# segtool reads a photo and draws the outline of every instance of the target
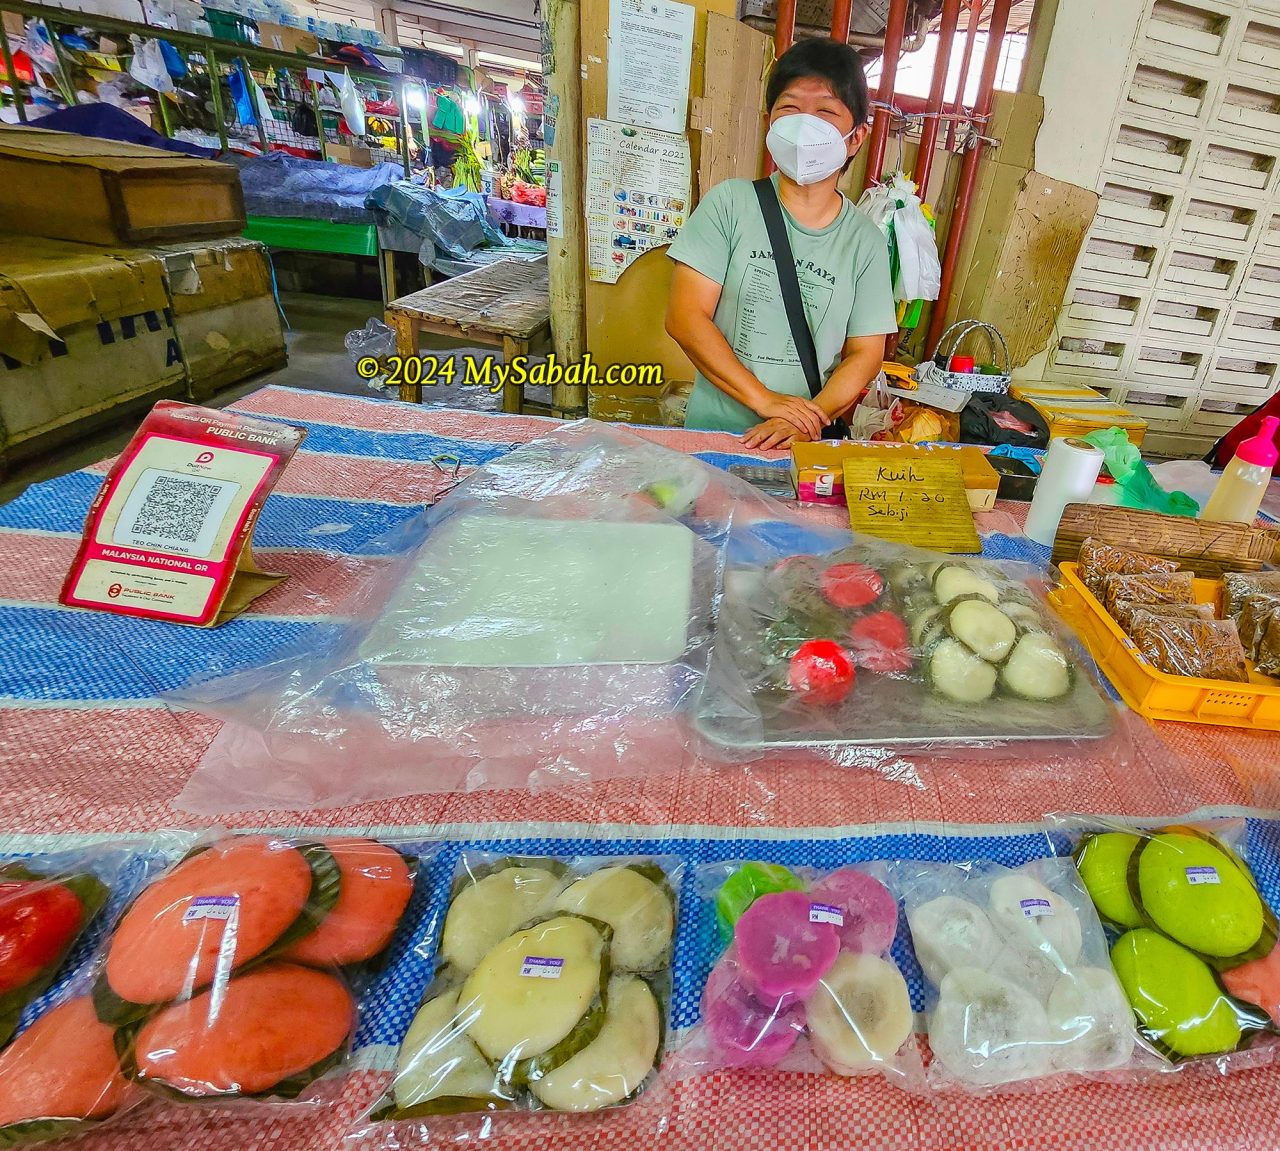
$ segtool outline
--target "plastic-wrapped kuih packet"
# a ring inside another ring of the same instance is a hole
[[[888,868],[881,863],[856,864],[825,873],[792,869],[776,863],[750,862],[707,864],[698,871],[697,884],[704,897],[704,919],[714,919],[714,929],[702,932],[716,957],[701,996],[701,1021],[669,1063],[672,1076],[679,1078],[731,1068],[770,1069],[847,1077],[881,1074],[898,1087],[919,1090],[923,1084],[922,1052],[913,1032],[914,1017],[907,983],[892,952],[906,943],[899,933],[898,901],[888,886]]]
[[[0,1145],[32,1144],[68,1137],[105,1124],[132,1109],[144,1096],[123,1077],[110,1028],[99,1021],[91,993],[96,961],[111,925],[138,890],[188,848],[194,837],[185,833],[159,833],[111,843],[38,853],[0,842]]]
[[[587,422],[560,428],[486,465],[379,548],[381,577],[367,582],[351,619],[324,642],[290,650],[262,667],[187,685],[176,702],[227,721],[178,803],[200,813],[339,805],[431,791],[552,785],[677,769],[697,753],[716,759],[767,756],[791,746],[824,748],[835,763],[874,762],[867,749],[999,747],[1027,752],[1114,756],[1115,708],[1100,694],[1084,657],[1052,622],[1025,572],[922,552],[816,525],[722,470],[617,429]]]
[[[654,771],[656,764],[679,765],[686,745],[680,719],[705,675],[723,561],[748,523],[777,519],[779,506],[730,474],[619,429],[586,422],[563,427],[484,466],[377,550],[390,556],[351,619],[326,646],[290,651],[259,669],[191,686],[180,694],[181,703],[231,722],[178,801],[201,812],[339,805],[406,794],[491,787],[530,787]]]
[[[1041,858],[1013,870],[989,861],[950,863],[903,862],[893,868],[903,892],[915,955],[925,978],[929,1045],[933,1056],[928,1072],[929,1086],[944,1090],[987,1091],[1035,1081],[1036,1088],[1142,1067],[1134,1021],[1120,981],[1112,970],[1102,927],[1070,858]]]
[[[1277,920],[1245,859],[1246,827],[1244,820],[1222,819],[1180,821],[1140,826],[1089,816],[1057,815],[1050,817],[1074,854],[1081,881],[1107,930],[1111,963],[1135,1015],[1142,1042],[1167,1070],[1194,1063],[1225,1071],[1274,1059],[1277,1052],[1276,1034],[1280,1019],[1280,953],[1277,949]]]
[[[364,995],[377,995],[378,967],[407,917],[419,872],[428,870],[433,848],[413,850],[365,838],[294,838],[250,834],[200,838],[134,894],[120,913],[85,978],[80,997],[39,1019],[27,1034],[80,1119],[98,1117],[95,1109],[113,1101],[157,1098],[175,1102],[248,1108],[330,1104],[338,1098]],[[70,1058],[83,1079],[74,1090],[53,1071],[57,1058]],[[82,1052],[64,1050],[78,1028],[92,1041]],[[101,1085],[101,1102],[90,1103],[91,1084]],[[0,1055],[0,1095],[5,1081],[3,1051]],[[32,1074],[17,1068],[22,1083]]]
[[[805,748],[824,751],[837,761],[856,758],[860,749],[895,748],[913,752],[1009,749],[1030,759],[1057,754],[1113,754],[1117,736],[1116,709],[1100,688],[1093,665],[1049,610],[1030,566],[944,556],[862,537],[828,554],[793,555],[765,565],[727,570],[713,662],[697,708],[696,728],[710,744],[731,756]]]
[[[463,851],[457,867],[434,964],[420,964],[420,997],[411,1013],[402,1013],[394,1034],[380,1037],[397,1045],[393,1080],[356,1135],[369,1143],[402,1146],[407,1141],[435,1144],[501,1131],[501,1121],[529,1122],[529,1112],[589,1114],[612,1112],[654,1092],[663,1055],[671,993],[671,968],[682,863],[675,857],[515,857]]]

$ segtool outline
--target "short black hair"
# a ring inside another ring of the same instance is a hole
[[[835,95],[851,112],[856,127],[868,120],[869,104],[868,90],[860,54],[849,45],[830,38],[816,37],[798,40],[776,62],[770,74],[766,91],[766,109],[771,111],[775,103],[790,84],[798,79],[812,78],[824,81]]]

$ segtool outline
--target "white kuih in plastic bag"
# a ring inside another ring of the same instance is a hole
[[[928,1073],[931,1087],[979,1090],[1073,1075],[1088,1077],[1133,1067],[1137,1037],[1128,1003],[1111,967],[1102,927],[1070,859],[1047,858],[1012,869],[991,862],[943,863],[903,862],[893,869],[904,895],[914,951],[927,982],[929,1043],[934,1057]]]
[[[734,476],[620,430],[586,422],[563,427],[477,469],[433,507],[373,548],[382,557],[361,562],[350,620],[327,641],[285,651],[259,668],[194,684],[176,696],[184,705],[229,721],[180,799],[183,806],[205,813],[337,805],[408,794],[481,788],[530,787],[677,770],[688,754],[687,713],[705,675],[723,564],[730,550],[753,560],[762,549],[749,526],[787,518],[787,511]],[[827,532],[827,547],[838,546],[842,533]]]

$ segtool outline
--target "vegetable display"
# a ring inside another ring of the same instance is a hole
[[[870,868],[846,867],[809,882],[780,865],[748,862],[725,872],[722,864],[710,869],[720,881],[715,898],[716,918],[731,940],[712,968],[702,995],[703,1034],[692,1048],[691,1060],[704,1068],[798,1066],[849,1077],[874,1071],[901,1076],[909,1073],[915,1051],[906,1046],[912,1030],[913,1017],[906,980],[887,953],[894,940],[898,921],[897,900]]]
[[[653,860],[610,861],[490,858],[464,855],[444,926],[440,954],[443,964],[401,1043],[390,1099],[376,1117],[400,1120],[469,1111],[527,1108],[588,1112],[618,1105],[637,1095],[649,1081],[660,1058],[675,919],[675,891],[662,867]]]
[[[1221,1056],[1250,1044],[1272,1025],[1272,1016],[1280,1006],[1274,958],[1277,941],[1277,919],[1262,897],[1246,863],[1219,834],[1195,825],[1174,825],[1150,831],[1123,827],[1083,835],[1075,854],[1080,876],[1099,914],[1115,933],[1110,958],[1142,1033],[1152,1048],[1169,1061]]]

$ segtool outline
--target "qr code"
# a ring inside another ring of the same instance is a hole
[[[135,535],[173,543],[193,543],[199,538],[213,504],[226,485],[162,474],[156,476],[132,524],[132,530]]]

